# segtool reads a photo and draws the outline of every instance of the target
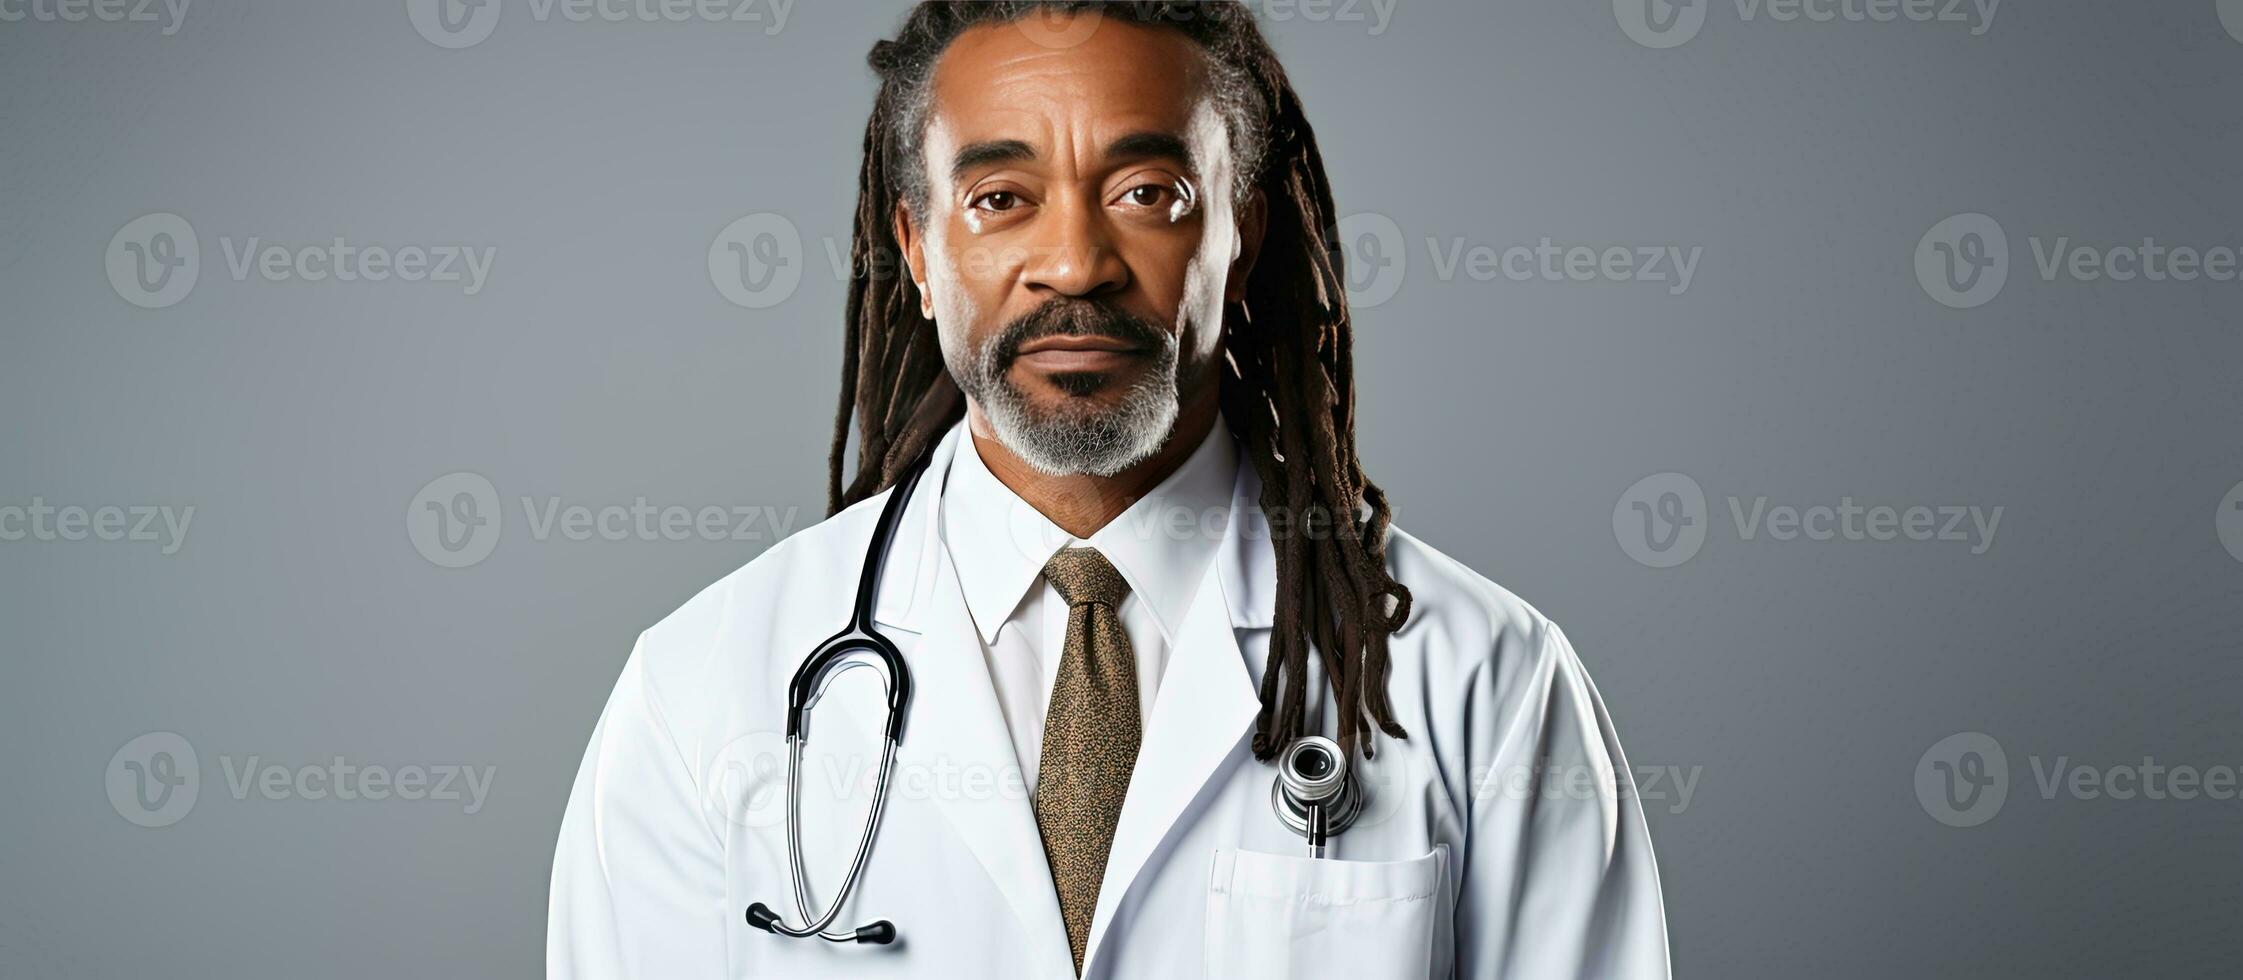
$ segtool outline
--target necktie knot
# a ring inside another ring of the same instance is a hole
[[[1061,548],[1047,562],[1043,570],[1047,579],[1071,608],[1090,603],[1100,603],[1115,609],[1130,590],[1127,582],[1108,560],[1096,549],[1086,548]]]

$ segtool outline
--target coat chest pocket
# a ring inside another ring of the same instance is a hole
[[[1216,851],[1209,883],[1204,954],[1207,976],[1229,978],[1348,977],[1352,980],[1421,979],[1430,974],[1439,896],[1445,885],[1447,844],[1438,844],[1424,856],[1398,861],[1361,861],[1311,858],[1225,848]]]

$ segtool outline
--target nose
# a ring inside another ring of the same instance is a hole
[[[1111,223],[1093,195],[1068,192],[1047,203],[1038,217],[1021,279],[1032,291],[1075,297],[1088,297],[1118,292],[1129,284],[1129,269],[1115,245]]]

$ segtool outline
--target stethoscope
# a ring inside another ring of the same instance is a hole
[[[893,923],[883,918],[846,932],[829,930],[862,872],[885,805],[893,765],[912,688],[911,675],[898,649],[874,624],[872,608],[885,560],[903,509],[927,467],[927,453],[900,475],[878,518],[863,565],[850,621],[838,633],[819,644],[798,668],[789,685],[786,731],[788,762],[785,795],[788,865],[796,908],[805,925],[792,928],[768,905],[758,901],[745,910],[748,924],[776,935],[797,938],[815,936],[833,942],[889,944],[899,936]],[[846,876],[824,913],[812,916],[801,848],[798,777],[810,712],[838,674],[861,666],[881,676],[887,704],[881,760],[875,780],[872,803]],[[1363,811],[1364,795],[1337,743],[1320,735],[1296,738],[1280,753],[1271,791],[1272,807],[1282,824],[1307,841],[1311,857],[1323,858],[1329,838],[1347,829]]]

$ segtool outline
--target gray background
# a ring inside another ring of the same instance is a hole
[[[2029,764],[2237,766],[2243,569],[2215,531],[2215,511],[2243,475],[2242,283],[2042,280],[2027,240],[2240,245],[2243,51],[2208,0],[2107,4],[2004,3],[1982,36],[1961,23],[1781,22],[1719,0],[1689,43],[1658,51],[1629,39],[1610,4],[1401,3],[1381,32],[1370,11],[1269,6],[1265,22],[1320,132],[1342,213],[1383,215],[1407,245],[1397,292],[1357,312],[1362,455],[1406,527],[1564,623],[1599,682],[1636,765],[1697,769],[1690,806],[1650,801],[1678,975],[1700,977],[2227,975],[2239,957],[2238,801],[2042,797]],[[416,34],[402,3],[199,2],[171,37],[150,23],[0,22],[0,504],[195,506],[179,552],[136,541],[0,540],[0,708],[10,749],[0,807],[0,976],[523,976],[539,973],[551,842],[584,740],[635,634],[772,540],[538,540],[519,503],[764,506],[818,520],[843,298],[823,243],[845,240],[871,80],[861,56],[898,21],[901,5],[798,2],[777,36],[762,23],[573,23],[510,0],[487,41],[450,51]],[[494,246],[489,284],[234,281],[219,239],[315,243]],[[1726,501],[2003,506],[1992,549],[1953,542],[1742,539]],[[1535,244],[1703,247],[1689,290],[1642,282],[1443,279],[1426,246]],[[495,766],[487,802],[235,797],[223,766],[261,763]],[[103,269],[112,235],[148,212],[178,213],[200,237],[201,278],[182,303],[154,311],[127,304]],[[1998,218],[2012,253],[2003,292],[1975,310],[1934,303],[1912,271],[1919,236],[1962,211]],[[487,476],[504,502],[500,544],[480,564],[444,569],[421,555],[405,517],[424,485],[455,470]],[[779,213],[799,232],[800,285],[766,309],[732,305],[711,282],[710,242],[735,217]],[[1942,825],[1913,789],[1928,747],[1970,730],[1998,738],[2010,763],[2007,804],[1979,827]],[[1672,470],[1705,488],[1704,550],[1673,569],[1631,561],[1612,518],[1633,483]],[[135,827],[104,791],[130,739],[175,731],[199,754],[197,804],[169,827]]]

